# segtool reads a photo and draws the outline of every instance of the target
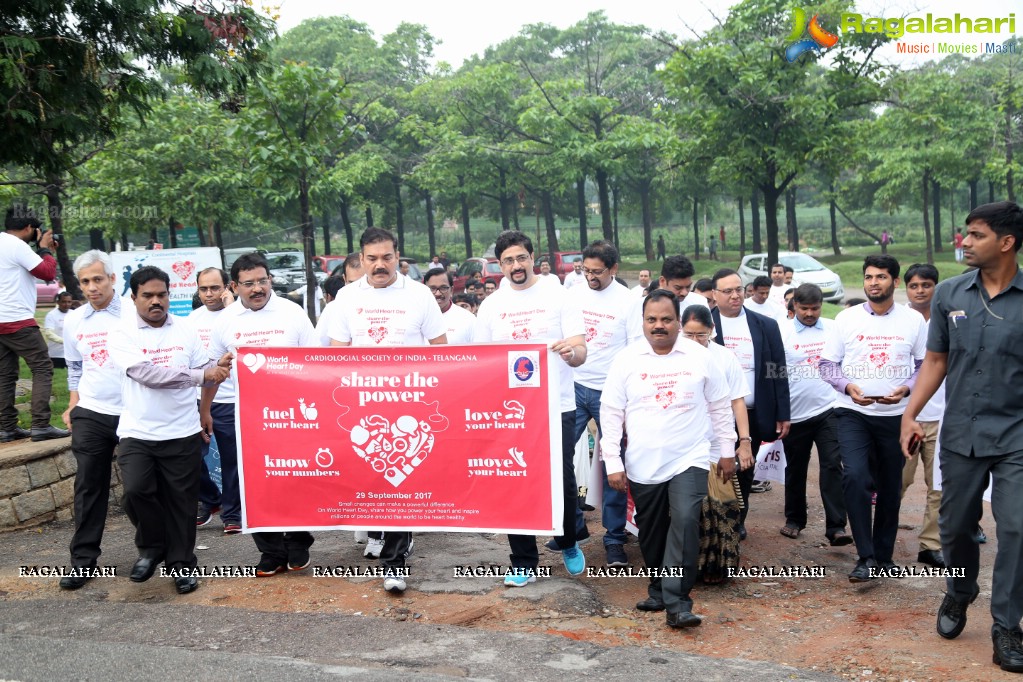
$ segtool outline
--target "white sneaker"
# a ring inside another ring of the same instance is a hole
[[[364,556],[370,558],[378,559],[382,551],[384,544],[383,539],[369,538],[366,544],[366,547],[364,551]]]
[[[368,539],[368,532],[364,530],[354,531],[354,540],[356,544],[365,544]]]
[[[386,592],[395,593],[400,593],[405,591],[407,586],[404,578],[391,576],[384,579],[384,588]]]

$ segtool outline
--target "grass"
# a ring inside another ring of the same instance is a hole
[[[50,424],[61,428],[65,428],[62,417],[63,412],[67,409],[69,401],[69,393],[67,385],[67,370],[54,368],[52,386],[51,417]],[[31,415],[29,411],[19,412],[19,427],[27,429],[31,427]],[[19,359],[19,379],[31,379],[31,372],[23,359]],[[41,326],[46,314],[52,307],[38,308],[35,317]],[[31,393],[15,398],[15,404],[29,403],[31,399]]]

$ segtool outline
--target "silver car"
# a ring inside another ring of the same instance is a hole
[[[844,288],[840,277],[811,256],[797,252],[779,252],[779,262],[794,269],[792,287],[805,283],[813,283],[820,287],[825,301],[833,303],[840,303],[844,297]],[[750,284],[757,276],[770,276],[766,253],[745,255],[738,269],[743,285]]]

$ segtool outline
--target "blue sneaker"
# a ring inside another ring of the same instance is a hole
[[[562,559],[569,574],[574,576],[582,574],[585,569],[585,558],[577,543],[576,545],[568,549],[562,550]]]
[[[529,569],[515,568],[505,574],[504,581],[504,585],[511,587],[524,587],[528,584],[536,581],[536,577],[533,571]]]

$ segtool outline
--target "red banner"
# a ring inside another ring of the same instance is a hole
[[[379,348],[239,348],[236,367],[238,393],[236,419],[244,530],[249,531],[343,529],[492,532],[526,534],[560,534],[563,504],[558,386],[551,382],[548,352],[543,345],[480,345]]]

